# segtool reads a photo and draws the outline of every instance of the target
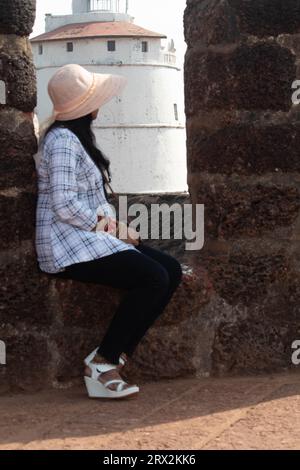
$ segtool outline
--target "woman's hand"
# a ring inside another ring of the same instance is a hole
[[[117,237],[125,242],[130,243],[134,245],[139,245],[140,241],[140,234],[134,228],[130,227],[128,227],[126,223],[118,221],[118,226]]]
[[[107,224],[107,220],[105,216],[98,216],[98,221],[96,226],[93,230],[97,232],[98,231],[104,231]]]
[[[122,221],[118,221],[109,216],[98,216],[98,222],[95,231],[104,231],[111,234],[115,236],[119,239],[127,243],[135,245],[139,245],[140,241],[140,234],[134,228],[126,226],[128,225]]]
[[[107,226],[105,231],[107,231],[109,233],[116,234],[117,228],[117,221],[114,219],[110,217],[108,217]]]

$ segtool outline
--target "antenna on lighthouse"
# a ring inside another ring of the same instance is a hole
[[[129,0],[126,0],[126,15],[128,12]]]

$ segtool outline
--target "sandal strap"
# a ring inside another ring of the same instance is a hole
[[[123,366],[127,363],[128,359],[128,357],[126,357],[121,354],[119,357],[119,364],[121,364]]]
[[[97,353],[98,347],[88,355],[84,360],[85,365],[89,365],[89,364],[93,359]]]
[[[85,365],[89,365],[89,364],[94,358],[97,353],[98,349],[98,347],[88,355],[84,360]],[[128,359],[126,359],[120,355],[119,360],[119,364],[123,365],[124,366],[126,364],[127,360]]]
[[[122,380],[118,379],[114,379],[110,380],[106,382],[105,383],[104,385],[106,386],[113,383],[126,383]]]
[[[91,361],[88,365],[90,368],[92,372],[92,374],[91,378],[97,380],[101,374],[110,370],[116,369],[117,367],[117,365],[106,363],[91,363]]]
[[[105,382],[104,386],[106,387],[111,384],[114,383],[118,383],[119,385],[117,387],[116,391],[121,391],[126,383],[125,381],[116,379],[112,379],[114,380],[110,380],[106,382]]]

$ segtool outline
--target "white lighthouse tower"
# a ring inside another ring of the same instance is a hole
[[[173,39],[169,40],[166,47],[162,47],[162,39],[167,38],[164,34],[150,31],[135,24],[134,19],[128,12],[129,8],[128,0],[72,0],[72,15],[46,15],[45,33],[31,39],[37,75],[38,96],[37,115],[40,122],[51,114],[52,104],[47,92],[47,83],[57,68],[70,63],[78,63],[91,72],[123,75],[129,80],[122,94],[100,108],[97,119],[93,124],[98,146],[111,161],[112,185],[115,191],[121,193],[150,193],[187,192],[186,141],[184,106],[183,79],[181,71],[177,66]]]

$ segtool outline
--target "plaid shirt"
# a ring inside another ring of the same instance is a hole
[[[37,169],[38,179],[38,197],[36,211],[36,234],[35,243],[40,269],[45,272],[52,273],[63,271],[67,265],[91,260],[129,249],[138,250],[132,245],[128,244],[112,235],[103,231],[93,232],[92,229],[97,225],[97,213],[101,212],[107,215],[115,215],[105,196],[101,172],[87,153],[76,135],[66,128],[54,128],[47,134],[42,145],[42,154],[41,161]]]

